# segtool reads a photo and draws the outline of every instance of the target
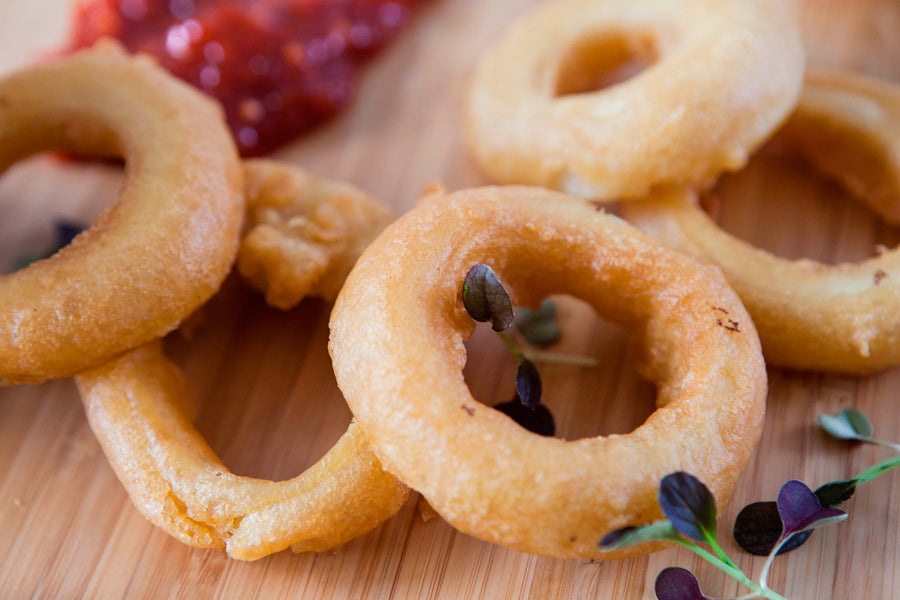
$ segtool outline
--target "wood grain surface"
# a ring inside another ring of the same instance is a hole
[[[555,560],[522,554],[457,533],[439,518],[426,518],[415,493],[399,514],[375,531],[332,553],[295,555],[287,551],[249,564],[231,560],[221,551],[188,548],[152,527],[131,505],[90,432],[72,380],[0,389],[0,598],[626,598],[653,598],[653,580],[663,567],[678,565],[695,570],[707,595],[734,597],[747,591],[682,549],[621,562]],[[482,52],[512,18],[538,4],[538,0],[433,0],[419,12],[407,32],[366,70],[357,103],[347,114],[277,154],[321,175],[351,181],[402,212],[414,205],[419,189],[436,179],[455,189],[484,183],[465,152],[461,137],[461,105],[468,74]],[[168,352],[185,369],[199,407],[198,427],[232,471],[279,480],[298,473],[325,453],[351,419],[334,382],[326,349],[328,305],[313,300],[286,314],[269,308],[238,281],[232,279],[210,305],[193,339],[171,335]],[[825,438],[814,426],[815,415],[855,406],[872,416],[878,437],[900,441],[900,368],[863,378],[770,371],[769,411],[763,441],[720,520],[720,540],[741,568],[755,577],[764,560],[741,553],[730,539],[731,524],[741,505],[775,496],[782,482],[797,477],[812,486],[850,476],[890,454],[888,450],[842,444]],[[807,256],[830,262],[872,256],[876,244],[896,245],[900,236],[855,204],[840,188],[793,161],[760,154],[743,173],[727,177],[717,189],[716,216],[726,229],[784,256]],[[804,548],[777,561],[770,578],[772,587],[792,599],[883,599],[900,597],[900,477],[892,473],[864,486],[848,506],[850,520],[817,533]],[[557,350],[597,355],[599,369],[544,366],[545,395],[566,438],[632,430],[653,411],[653,387],[635,375],[633,343],[615,326],[598,320],[582,303],[565,299],[560,306],[565,334]],[[61,163],[44,155],[19,163],[0,179],[0,265],[8,265],[14,256],[48,246],[55,218],[89,221],[113,198],[122,175],[112,166]],[[900,0],[805,0],[803,16],[811,64],[839,65],[900,82]],[[64,40],[68,0],[3,0],[0,4],[0,72],[35,60]],[[491,404],[511,397],[515,366],[491,333],[480,330],[470,343],[466,377],[477,399]]]

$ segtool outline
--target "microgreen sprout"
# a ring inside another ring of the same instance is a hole
[[[526,429],[540,435],[551,436],[555,435],[555,423],[552,415],[547,407],[541,404],[542,386],[538,371],[532,362],[523,358],[520,362],[516,376],[516,396],[510,401],[499,404],[494,407],[514,420]]]
[[[509,335],[506,331],[499,331],[498,335],[501,339],[506,347],[507,351],[518,360],[526,359],[535,362],[566,364],[574,366],[585,367],[595,367],[599,364],[593,357],[552,352],[547,352],[524,347],[516,342],[513,336]]]
[[[733,533],[735,540],[743,550],[756,555],[769,555],[779,539],[780,525],[775,502],[754,502],[746,507],[737,515]],[[873,438],[873,427],[867,416],[858,410],[848,409],[834,415],[820,415],[817,420],[820,427],[831,436],[840,440],[862,442],[890,448],[900,453],[900,445]],[[829,482],[817,488],[814,493],[820,504],[827,508],[837,508],[851,499],[859,485],[867,482],[900,465],[900,455],[878,462],[850,479]],[[812,531],[805,531],[795,535],[781,546],[779,553],[787,553],[801,546],[809,537]]]
[[[853,409],[847,409],[835,415],[820,414],[817,420],[820,427],[831,436],[842,440],[857,441],[882,446],[900,452],[900,444],[880,440],[872,437],[873,427],[867,416],[860,411]]]
[[[559,340],[562,331],[556,319],[556,307],[553,301],[548,298],[543,300],[539,308],[534,310],[523,307],[518,309],[514,325],[516,330],[529,345],[537,347],[547,347]]]
[[[484,264],[477,264],[469,270],[464,279],[462,293],[463,304],[470,317],[479,322],[490,322],[508,351],[519,363],[516,376],[516,395],[512,400],[494,406],[525,428],[538,434],[552,436],[555,432],[555,425],[551,412],[541,403],[542,383],[535,362],[553,362],[595,367],[597,363],[593,358],[547,352],[525,347],[518,339],[534,345],[544,346],[554,343],[559,337],[561,329],[556,321],[556,308],[551,301],[545,300],[537,310],[519,309],[519,318],[515,314],[510,296],[491,267]]]
[[[614,550],[649,541],[670,541],[685,547],[747,587],[752,591],[736,600],[748,600],[752,598],[767,598],[771,600],[786,600],[783,596],[768,587],[767,577],[771,564],[779,549],[798,533],[844,519],[848,514],[837,509],[823,507],[814,493],[800,481],[788,481],[781,489],[775,508],[781,522],[777,541],[762,570],[758,582],[752,581],[727,555],[716,540],[716,508],[714,496],[701,481],[688,473],[676,472],[663,478],[660,484],[659,501],[665,519],[642,526],[617,530],[605,536],[599,543],[601,550]],[[655,585],[655,592],[658,600],[705,600],[709,598],[702,593],[697,578],[688,569],[671,567],[660,572]],[[710,551],[699,544],[709,545]]]
[[[511,299],[508,293],[489,265],[477,264],[468,271],[464,280],[462,294],[465,309],[473,319],[479,322],[491,322],[494,331],[502,331],[510,326],[514,317]]]
[[[493,408],[505,414],[525,429],[539,435],[550,437],[555,434],[555,422],[552,414],[546,406],[542,404],[533,409],[526,407],[516,395],[512,400],[495,405]]]
[[[517,370],[516,379],[516,389],[517,395],[522,404],[529,408],[534,409],[540,404],[542,392],[542,383],[538,372],[534,364],[525,357],[520,362]]]

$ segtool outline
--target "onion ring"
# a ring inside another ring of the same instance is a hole
[[[749,152],[763,142],[792,109],[802,84],[804,54],[795,3],[783,0],[641,0],[609,0],[602,2],[565,0],[546,4],[520,21],[484,58],[477,69],[468,101],[467,118],[468,145],[478,164],[494,182],[537,184],[596,199],[643,197],[655,186],[705,184],[724,170],[736,170],[744,165]],[[604,89],[577,94],[599,70],[631,54],[659,60],[655,64],[627,82]]]
[[[247,203],[247,223],[250,229],[242,239],[237,259],[237,269],[241,275],[264,294],[269,305],[284,309],[293,307],[309,294],[333,301],[351,268],[364,249],[395,216],[392,210],[351,185],[341,182],[320,180],[299,169],[273,161],[253,160],[245,162],[245,192]]]
[[[191,423],[183,407],[190,404],[187,386],[176,367],[166,359],[157,341],[129,353],[97,369],[75,377],[92,428],[109,461],[137,509],[160,528],[188,545],[226,549],[229,557],[251,561],[292,546],[295,551],[327,551],[369,531],[394,514],[405,503],[408,488],[381,469],[360,428],[353,422],[331,450],[313,466],[292,480],[275,482],[234,475],[225,467]]]
[[[831,266],[807,259],[792,261],[774,256],[724,232],[702,211],[693,192],[683,191],[663,194],[622,207],[625,218],[669,243],[704,260],[719,265],[744,302],[759,331],[767,363],[794,369],[859,374],[871,373],[900,362],[900,252],[896,248],[864,261]],[[900,212],[900,87],[859,75],[829,71],[810,73],[796,111],[776,137],[808,156],[815,165],[844,183],[853,192],[860,193],[879,214],[895,222]]]
[[[543,189],[511,187],[467,190],[447,195],[439,189],[389,227],[364,253],[346,281],[332,312],[330,348],[338,384],[384,467],[419,492],[444,519],[463,532],[522,551],[550,556],[618,558],[654,549],[644,546],[617,553],[601,553],[596,544],[606,532],[662,517],[656,494],[661,476],[683,469],[707,483],[723,506],[760,437],[765,409],[766,377],[756,332],[739,300],[718,271],[665,248],[621,220],[597,211],[589,203]],[[475,402],[462,376],[466,355],[463,341],[475,329],[460,296],[467,270],[480,261],[490,265],[503,280],[516,304],[536,306],[547,294],[570,293],[590,303],[599,314],[622,324],[642,342],[642,372],[658,385],[658,410],[630,434],[568,441],[531,434],[501,412]]]
[[[827,70],[820,68],[807,73],[799,104],[794,113],[777,133],[777,142],[802,156],[823,173],[838,180],[862,202],[889,223],[900,224],[900,86],[848,71]]]
[[[230,557],[250,561],[291,546],[296,551],[327,551],[369,531],[394,514],[406,500],[408,488],[382,470],[355,421],[324,458],[292,480],[277,482],[237,476],[228,471],[190,422],[187,408],[191,405],[187,386],[177,368],[165,358],[159,341],[133,351],[97,369],[76,376],[76,381],[92,428],[109,461],[139,511],[160,528],[187,544],[204,547],[225,547]],[[305,278],[308,293],[315,289],[329,293],[329,286],[316,285],[344,273],[361,251],[359,243],[372,232],[365,230],[362,239],[345,230],[346,225],[367,212],[385,217],[390,211],[373,206],[374,201],[348,186],[316,181],[304,172],[270,162],[256,160],[248,166],[248,186],[255,192],[250,199],[251,206],[278,206],[287,220],[328,216],[319,221],[324,227],[299,227],[287,232],[279,244],[289,249],[293,243],[305,251],[282,254],[296,260],[331,255],[327,273]],[[284,288],[303,295],[293,275],[299,268],[274,269],[274,279],[267,280],[268,290]],[[289,274],[287,288],[277,280],[281,273]],[[318,249],[317,238],[325,239]]]
[[[126,165],[125,178],[117,199],[91,226],[55,255],[0,279],[0,383],[33,382],[72,375],[170,332],[219,288],[236,255],[243,213],[242,174],[237,153],[218,106],[197,91],[171,77],[145,57],[130,57],[110,42],[49,63],[30,67],[0,80],[0,171],[19,159],[44,149],[65,149],[88,155],[123,155]]]

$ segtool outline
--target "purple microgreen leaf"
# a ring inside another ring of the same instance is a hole
[[[777,501],[778,509],[783,524],[782,539],[794,533],[810,529],[846,518],[848,513],[834,508],[824,508],[814,493],[804,484],[797,480],[792,480],[785,483],[779,492]]]
[[[534,364],[526,358],[522,358],[516,373],[516,385],[517,395],[522,404],[533,410],[539,406],[541,402],[542,390],[542,383],[538,372]]]
[[[495,405],[494,408],[507,415],[518,424],[527,430],[542,436],[553,436],[555,433],[555,423],[552,414],[546,406],[542,404],[533,409],[524,406],[517,395],[513,400]]]
[[[662,520],[641,526],[632,526],[612,531],[603,537],[597,546],[603,551],[612,551],[643,543],[661,541],[672,541],[677,540],[681,537],[668,520]]]
[[[847,409],[835,415],[829,415],[825,414],[819,415],[817,419],[820,427],[833,437],[844,440],[852,440],[865,441],[871,439],[873,428],[871,423],[867,416],[860,411],[853,409]]]
[[[481,264],[476,264],[467,273],[464,279],[462,294],[465,309],[472,318],[479,322],[486,322],[490,320],[491,315],[485,292],[484,280],[487,272],[492,270],[488,266]]]
[[[668,567],[659,573],[656,580],[654,591],[658,600],[712,600],[701,592],[698,580],[691,571],[680,567]]]
[[[561,335],[561,328],[556,320],[556,307],[552,300],[544,299],[538,309],[519,308],[516,314],[515,327],[529,344],[538,347],[545,347],[551,345],[557,341]]]
[[[858,483],[857,478],[826,483],[815,490],[815,494],[822,506],[826,508],[835,508],[847,502],[854,494]]]
[[[716,508],[714,496],[699,479],[685,472],[677,472],[665,476],[661,481],[659,493],[659,501],[664,514],[678,532],[692,539],[714,543],[716,532]]]
[[[509,327],[514,317],[510,296],[491,268],[484,264],[476,264],[468,272],[464,280],[462,293],[465,309],[474,320],[481,322],[490,321],[495,331],[502,331]]]
[[[743,508],[738,515],[735,521],[733,536],[736,542],[744,551],[757,556],[768,556],[780,539],[783,527],[776,501],[751,503]],[[780,548],[778,554],[784,554],[801,546],[811,535],[812,531],[804,531],[795,534]]]

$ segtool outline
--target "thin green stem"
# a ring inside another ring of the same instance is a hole
[[[522,350],[523,355],[533,362],[550,362],[590,368],[598,366],[598,361],[591,357],[576,355],[546,352],[535,350]]]
[[[706,531],[704,534],[705,541],[714,551],[720,560],[736,569],[739,567],[730,559],[718,543],[715,536],[715,531],[711,532]]]
[[[690,550],[711,564],[715,566],[736,580],[755,592],[756,596],[770,599],[771,600],[786,600],[788,599],[762,585],[759,585],[752,581],[738,568],[732,564],[728,564],[732,561],[726,562],[687,539],[681,538],[674,541]],[[752,598],[755,596],[751,595],[744,598]]]
[[[871,438],[864,438],[863,441],[875,445],[888,448],[900,453],[900,444],[890,442],[882,440]]]
[[[779,540],[779,541],[768,555],[760,575],[760,584],[763,588],[767,588],[767,579],[770,568],[773,563],[775,558],[782,547],[791,536],[786,536]]]
[[[508,334],[503,331],[498,331],[497,333],[509,353],[518,360],[526,358],[524,354]]]
[[[596,367],[599,362],[595,359],[590,357],[575,355],[555,353],[523,348],[508,334],[504,331],[499,331],[498,335],[509,353],[518,360],[525,358],[533,362],[550,362],[585,367]]]
[[[900,465],[900,456],[895,456],[877,463],[859,473],[856,477],[857,481],[859,484],[867,482]]]

